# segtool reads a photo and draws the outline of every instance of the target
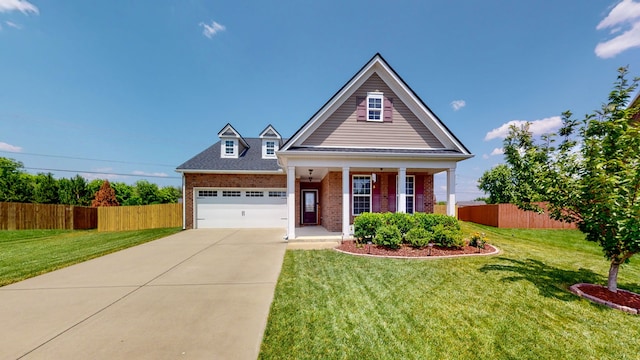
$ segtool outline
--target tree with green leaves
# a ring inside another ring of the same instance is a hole
[[[0,201],[9,202],[31,202],[33,194],[33,183],[31,178],[32,176],[24,171],[23,164],[20,162],[10,158],[0,157]]]
[[[181,189],[173,186],[166,186],[159,189],[159,196],[160,202],[164,204],[167,203],[177,203],[180,198],[182,197],[182,193]]]
[[[516,191],[514,202],[521,208],[540,212],[546,211],[553,219],[576,223],[579,230],[585,233],[587,240],[597,242],[610,262],[607,288],[613,292],[617,292],[617,277],[620,266],[628,262],[631,257],[640,251],[640,122],[632,120],[638,113],[640,104],[628,105],[630,97],[636,88],[640,79],[627,80],[628,68],[620,68],[617,79],[607,101],[599,110],[585,116],[583,120],[574,120],[570,111],[563,114],[563,124],[557,134],[546,134],[537,141],[529,130],[528,124],[521,127],[512,126],[504,142],[505,155],[507,162],[511,168],[516,189],[526,191]],[[531,193],[540,195],[540,199],[548,203],[545,210],[533,203]]]
[[[513,178],[511,168],[504,164],[500,164],[489,170],[485,171],[478,181],[478,188],[490,196],[485,200],[489,204],[509,203],[513,202],[515,189],[513,182]]]
[[[81,175],[77,175],[74,177],[69,179],[65,178],[58,179],[59,191],[59,200],[60,204],[83,206],[89,205],[91,200],[89,192],[86,181]]]
[[[135,194],[140,198],[143,205],[156,204],[160,203],[159,189],[157,184],[151,183],[146,180],[138,180],[135,184]]]
[[[33,200],[35,203],[46,204],[59,204],[59,196],[58,198],[59,189],[58,180],[54,178],[52,173],[40,173],[35,176],[35,184],[33,196]]]

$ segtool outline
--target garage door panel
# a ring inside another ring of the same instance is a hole
[[[223,190],[215,189],[213,190],[219,196],[196,197],[196,210],[197,228],[285,228],[287,224],[287,209],[286,198],[280,197],[258,196],[245,196],[247,190],[254,194],[256,189],[243,189],[240,197],[233,196],[221,196]],[[268,196],[268,189],[263,193]],[[285,190],[277,189],[279,191]]]

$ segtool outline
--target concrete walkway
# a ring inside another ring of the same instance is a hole
[[[251,230],[224,229],[220,230],[191,230],[0,288],[0,359],[256,359],[287,244],[282,239],[282,230]]]

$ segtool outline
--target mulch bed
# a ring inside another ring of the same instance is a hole
[[[582,283],[571,286],[571,290],[578,295],[607,306],[631,313],[636,314],[640,314],[640,295],[632,292],[618,289],[618,293],[614,293],[608,290],[607,287],[599,285]]]
[[[474,255],[491,253],[497,250],[487,243],[484,249],[479,249],[475,247],[468,246],[458,249],[433,246],[430,253],[428,247],[417,249],[405,244],[401,245],[399,249],[391,249],[381,246],[373,244],[369,245],[365,244],[358,247],[354,241],[343,241],[336,249],[350,253],[368,255],[396,257],[435,257],[459,255]]]

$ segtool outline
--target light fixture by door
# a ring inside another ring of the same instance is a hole
[[[308,169],[309,175],[309,182],[312,182],[312,177],[313,169]]]

